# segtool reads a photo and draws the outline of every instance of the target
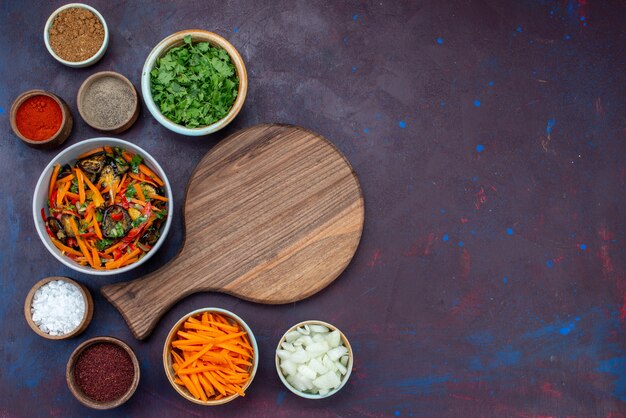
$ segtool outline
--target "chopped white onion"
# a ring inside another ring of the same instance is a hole
[[[326,327],[322,325],[319,325],[313,324],[308,326],[311,332],[320,333],[325,333],[329,332],[329,329]]]
[[[332,390],[338,387],[347,373],[347,366],[349,362],[348,350],[343,343],[340,332],[336,330],[331,332],[326,326],[311,324],[313,325],[305,325],[285,334],[285,338],[277,352],[280,369],[290,385],[299,391],[322,395],[326,395]]]
[[[296,349],[292,343],[285,342],[281,344],[281,347],[285,350],[289,351],[290,352],[295,352],[296,350]]]

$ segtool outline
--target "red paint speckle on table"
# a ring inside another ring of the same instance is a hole
[[[462,249],[461,254],[460,264],[461,266],[461,275],[463,278],[467,278],[469,274],[471,266],[471,258],[469,253],[466,249]]]
[[[421,255],[425,256],[429,255],[432,246],[435,240],[436,236],[435,232],[430,232],[428,235],[419,239],[413,244],[409,250],[404,253],[405,256],[410,257]]]
[[[609,275],[614,270],[612,261],[609,252],[609,247],[606,243],[600,247],[596,255],[599,259],[601,263],[603,272],[605,275]]]
[[[469,222],[469,219],[464,217],[463,216],[460,220],[461,224],[464,224]]]
[[[626,294],[624,294],[623,300],[623,304],[621,308],[620,314],[620,318],[622,321],[626,320]]]
[[[380,261],[380,256],[381,252],[380,249],[375,249],[373,253],[372,257],[368,263],[369,267],[373,268],[374,267],[382,264]]]
[[[547,382],[546,382],[541,385],[541,391],[545,394],[555,398],[560,398],[562,397],[562,393],[558,390],[553,387],[551,383]]]
[[[476,198],[475,203],[475,208],[478,209],[487,201],[487,197],[485,191],[483,187],[481,187],[479,192],[475,193]]]

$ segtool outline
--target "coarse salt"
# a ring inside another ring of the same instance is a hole
[[[44,332],[54,336],[69,334],[79,326],[85,314],[85,300],[79,288],[71,283],[59,280],[46,283],[35,292],[31,306],[31,311],[32,319],[39,328]]]

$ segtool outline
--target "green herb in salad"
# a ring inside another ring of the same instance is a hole
[[[189,128],[195,128],[209,125],[223,118],[232,107],[236,97],[239,83],[234,66],[228,54],[225,50],[211,46],[208,42],[193,43],[190,35],[186,35],[183,46],[170,49],[167,54],[160,58],[151,72],[151,91],[153,100],[164,116],[176,123]]]
[[[142,157],[138,155],[135,155],[130,162],[131,170],[132,172],[136,174],[139,173],[139,166],[143,161]]]

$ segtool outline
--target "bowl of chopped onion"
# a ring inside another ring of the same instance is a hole
[[[345,335],[333,325],[319,320],[308,320],[297,324],[290,328],[283,336],[279,342],[276,351],[276,367],[279,378],[290,391],[301,397],[309,399],[321,399],[333,395],[343,388],[350,376],[353,365],[353,351]]]
[[[171,186],[163,170],[154,158],[137,145],[116,138],[93,138],[75,144],[60,152],[44,169],[36,185],[33,200],[33,217],[38,234],[48,251],[63,264],[79,272],[94,275],[108,275],[124,273],[146,262],[161,246],[170,228],[173,207]]]

